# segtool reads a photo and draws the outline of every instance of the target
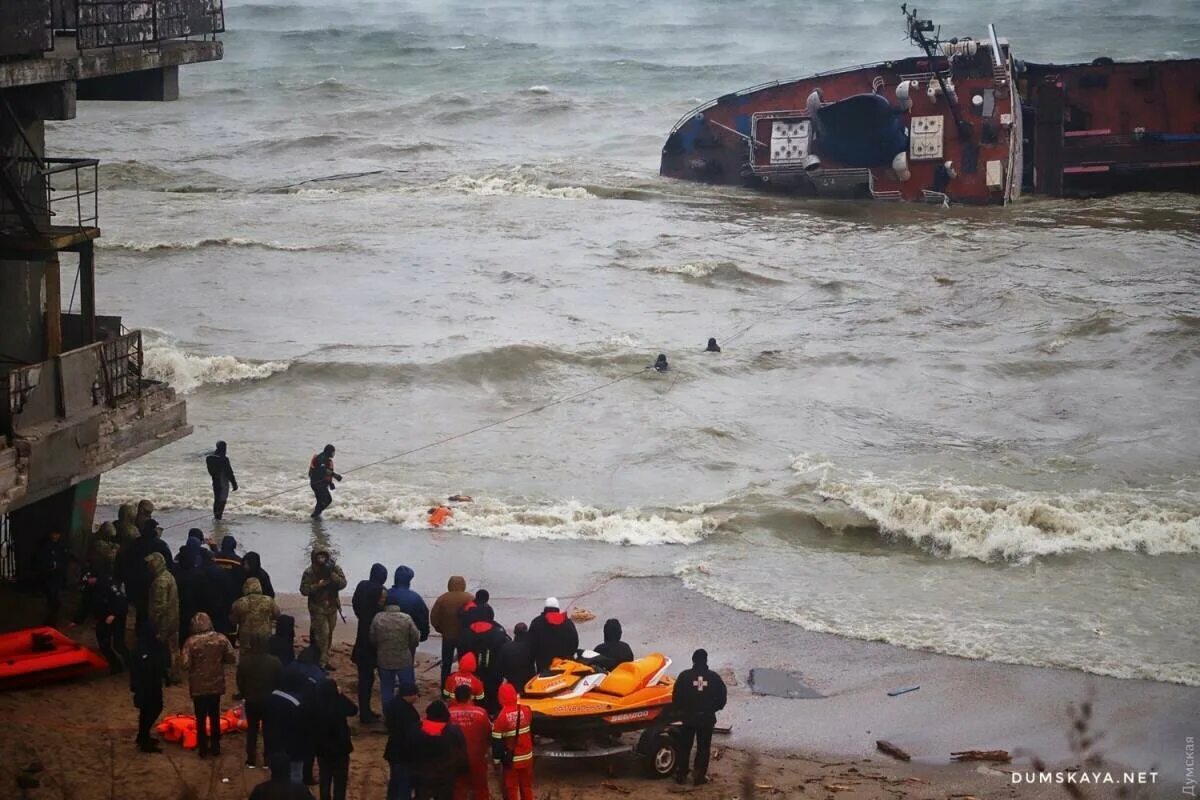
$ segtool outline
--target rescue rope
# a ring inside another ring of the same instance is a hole
[[[649,366],[608,381],[547,402],[501,419],[454,434],[345,470],[343,474],[350,474],[436,447],[494,428],[600,391],[637,376],[652,368]],[[258,503],[310,487],[310,484],[297,484],[286,488],[239,502],[234,508],[244,508],[252,503]],[[210,515],[201,515],[165,526],[164,530],[177,528],[208,519]]]

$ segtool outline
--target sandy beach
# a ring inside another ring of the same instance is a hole
[[[1141,787],[1147,797],[1177,797],[1183,785],[1185,739],[1200,734],[1200,689],[1181,685],[1105,678],[1080,672],[974,661],[816,633],[720,605],[686,589],[677,578],[619,576],[620,547],[564,549],[552,542],[501,542],[443,533],[391,529],[397,543],[380,554],[356,545],[360,536],[378,539],[381,527],[331,521],[311,529],[315,538],[335,541],[351,589],[375,560],[413,565],[418,575],[413,585],[432,603],[449,574],[466,574],[472,588],[488,587],[499,619],[507,627],[534,616],[549,593],[596,617],[578,624],[582,645],[599,642],[604,618],[619,617],[635,652],[662,651],[682,670],[695,646],[707,647],[711,663],[730,683],[730,702],[719,721],[733,732],[717,738],[713,785],[696,789],[642,778],[632,758],[538,764],[539,798],[669,797],[682,793],[699,798],[744,797],[743,774],[752,753],[759,761],[754,780],[762,797],[1060,797],[1062,787],[1014,785],[1010,771],[1028,772],[1035,757],[1052,769],[1080,768],[1083,757],[1070,747],[1071,705],[1091,699],[1106,771],[1158,772],[1155,784]],[[9,723],[0,736],[4,786],[14,786],[15,774],[36,759],[46,769],[32,797],[178,797],[186,784],[201,797],[240,797],[264,774],[242,768],[240,735],[230,739],[220,762],[208,765],[170,745],[167,756],[142,756],[132,748],[134,716],[123,677],[96,676],[86,681],[0,695],[0,711]],[[299,634],[307,631],[304,597],[285,591],[295,585],[310,542],[297,547],[296,533],[309,525],[247,518],[221,527],[264,555],[285,612],[296,615]],[[386,773],[380,729],[356,730],[351,797],[382,799]],[[820,698],[794,700],[754,695],[746,682],[753,667],[795,671]],[[355,670],[347,658],[355,626],[344,592],[348,622],[337,626],[336,679],[349,695],[355,692]],[[439,642],[433,637],[420,650],[423,698],[433,699]],[[1005,749],[1014,756],[1010,764],[951,763],[951,751]],[[875,751],[876,739],[888,740],[913,755],[906,765]],[[188,710],[185,694],[178,686],[168,692],[167,713]],[[911,685],[920,689],[891,698],[887,690]],[[90,630],[73,630],[83,642],[92,642]],[[168,530],[167,539],[176,547],[179,530]],[[164,512],[164,525],[182,516]],[[1088,796],[1109,796],[1114,786]]]

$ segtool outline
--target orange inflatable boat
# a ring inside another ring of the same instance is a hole
[[[158,725],[157,729],[165,741],[179,743],[185,749],[196,749],[198,742],[196,716],[183,714],[166,715]],[[245,716],[244,706],[239,705],[223,713],[220,717],[220,730],[222,734],[246,730],[248,726]]]
[[[38,627],[0,635],[0,690],[19,688],[70,679],[108,666],[104,658],[86,647],[75,642],[54,628]]]

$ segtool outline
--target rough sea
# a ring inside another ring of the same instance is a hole
[[[102,158],[98,306],[147,332],[149,372],[185,393],[196,435],[105,476],[101,498],[111,503],[149,495],[164,507],[205,509],[211,501],[201,455],[226,438],[243,486],[238,513],[293,519],[306,531],[311,499],[303,475],[310,453],[333,441],[345,474],[329,518],[373,523],[387,539],[422,525],[429,504],[459,491],[477,498],[456,511],[453,536],[601,543],[630,575],[669,575],[718,602],[812,629],[970,657],[1200,685],[1200,401],[1200,198],[1180,195],[1133,195],[1083,202],[1028,199],[1011,208],[938,208],[794,201],[658,179],[659,149],[674,122],[699,102],[754,83],[909,54],[895,2],[729,0],[578,2],[226,0],[225,61],[181,70],[181,100],[168,104],[80,104],[78,120],[55,124],[48,135],[54,154]],[[1191,0],[1146,3],[1006,1],[922,5],[948,32],[982,36],[993,21],[1019,57],[1035,61],[1200,57],[1200,16]],[[581,396],[484,431],[362,470],[356,467],[577,394]],[[661,352],[673,365],[666,375],[643,370]],[[724,352],[702,352],[713,335]]]

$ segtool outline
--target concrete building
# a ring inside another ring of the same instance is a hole
[[[0,578],[28,578],[33,547],[52,528],[64,532],[79,553],[92,526],[100,474],[190,434],[185,405],[170,386],[146,379],[143,372],[141,331],[125,331],[120,318],[100,315],[95,302],[95,241],[101,234],[96,159],[47,152],[44,121],[74,119],[77,101],[164,101],[177,99],[179,66],[221,59],[222,45],[215,36],[224,30],[222,0],[4,0],[0,23]],[[71,287],[77,269],[79,313],[65,313],[63,286]]]

